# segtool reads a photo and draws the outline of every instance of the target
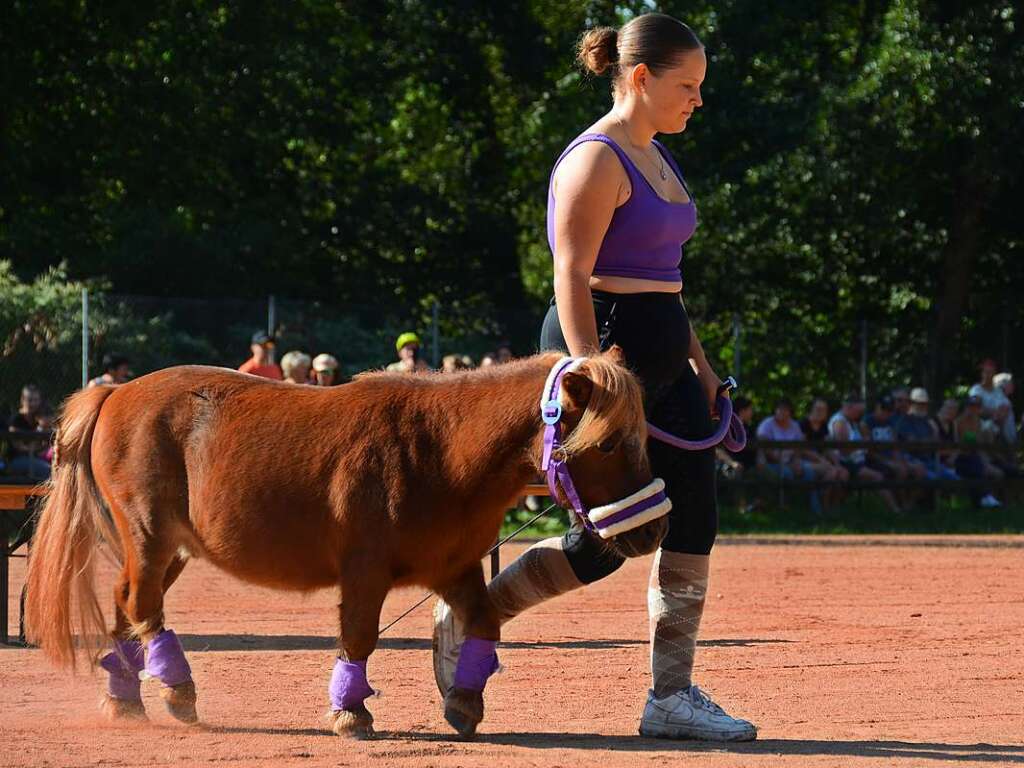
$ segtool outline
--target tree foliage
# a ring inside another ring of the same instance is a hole
[[[584,79],[572,65],[574,39],[587,25],[623,22],[652,4],[521,0],[500,4],[459,1],[297,2],[14,3],[0,32],[4,51],[0,252],[27,282],[64,260],[71,280],[102,278],[117,292],[178,296],[262,296],[270,292],[325,302],[342,315],[348,302],[371,303],[424,319],[435,299],[442,304],[445,335],[509,334],[523,352],[531,349],[552,281],[543,225],[547,177],[561,147],[611,105],[607,81]],[[857,383],[861,331],[866,322],[874,386],[913,380],[940,389],[971,375],[971,363],[983,353],[1010,364],[1022,355],[1016,297],[1024,286],[1020,205],[1024,54],[1019,7],[1007,0],[876,0],[824,3],[725,1],[663,2],[658,8],[690,22],[710,52],[704,105],[685,134],[665,138],[681,162],[700,208],[700,227],[683,260],[686,301],[722,371],[732,362],[734,316],[741,322],[744,378],[759,397],[834,393]]]

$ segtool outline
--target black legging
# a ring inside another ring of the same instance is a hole
[[[690,325],[680,294],[657,293],[621,294],[593,291],[593,303],[602,350],[616,343],[622,348],[626,361],[643,385],[647,419],[662,430],[689,439],[704,439],[714,430],[705,393],[689,362]],[[714,449],[687,452],[652,439],[648,441],[648,453],[653,474],[664,479],[667,495],[672,502],[668,532],[661,546],[668,551],[693,554],[710,554],[718,529]],[[592,583],[615,571],[625,560],[602,544],[601,539],[575,522],[565,537],[563,546],[575,574],[584,583]],[[542,326],[540,350],[568,350],[553,300]]]

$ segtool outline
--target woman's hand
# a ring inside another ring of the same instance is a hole
[[[697,375],[706,395],[708,401],[711,414],[714,418],[718,416],[717,399],[718,393],[718,389],[721,385],[722,381],[706,361],[703,366],[699,367]]]

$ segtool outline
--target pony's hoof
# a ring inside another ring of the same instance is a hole
[[[472,739],[476,733],[476,727],[483,720],[484,708],[482,692],[459,688],[452,688],[445,698],[444,718],[458,733],[462,739]]]
[[[176,719],[186,724],[194,724],[198,722],[198,718],[196,710],[196,689],[193,681],[190,680],[174,686],[164,686],[160,688],[160,695],[164,702],[169,713]]]
[[[332,722],[332,729],[335,734],[342,737],[356,739],[371,739],[376,735],[373,726],[373,716],[361,703],[356,710],[337,710],[329,712],[328,717]]]
[[[113,721],[126,720],[144,721],[148,720],[142,700],[135,701],[120,699],[106,693],[101,701],[100,708],[104,716]]]

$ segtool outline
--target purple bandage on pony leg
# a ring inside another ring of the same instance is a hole
[[[163,630],[147,644],[146,652],[145,676],[158,678],[164,686],[175,686],[191,680],[191,670],[179,640],[173,630]]]
[[[484,691],[488,678],[500,668],[496,652],[497,640],[486,640],[468,635],[462,644],[459,655],[454,678],[454,687],[477,691]]]
[[[329,694],[333,711],[351,710],[360,705],[367,698],[376,694],[368,683],[366,671],[367,660],[351,662],[338,658],[333,670],[329,687]]]
[[[127,701],[141,701],[141,682],[139,678],[139,673],[144,667],[144,652],[140,641],[134,640],[118,639],[115,643],[115,649],[103,657],[99,662],[101,667],[109,673],[108,686],[108,694],[114,698]]]

